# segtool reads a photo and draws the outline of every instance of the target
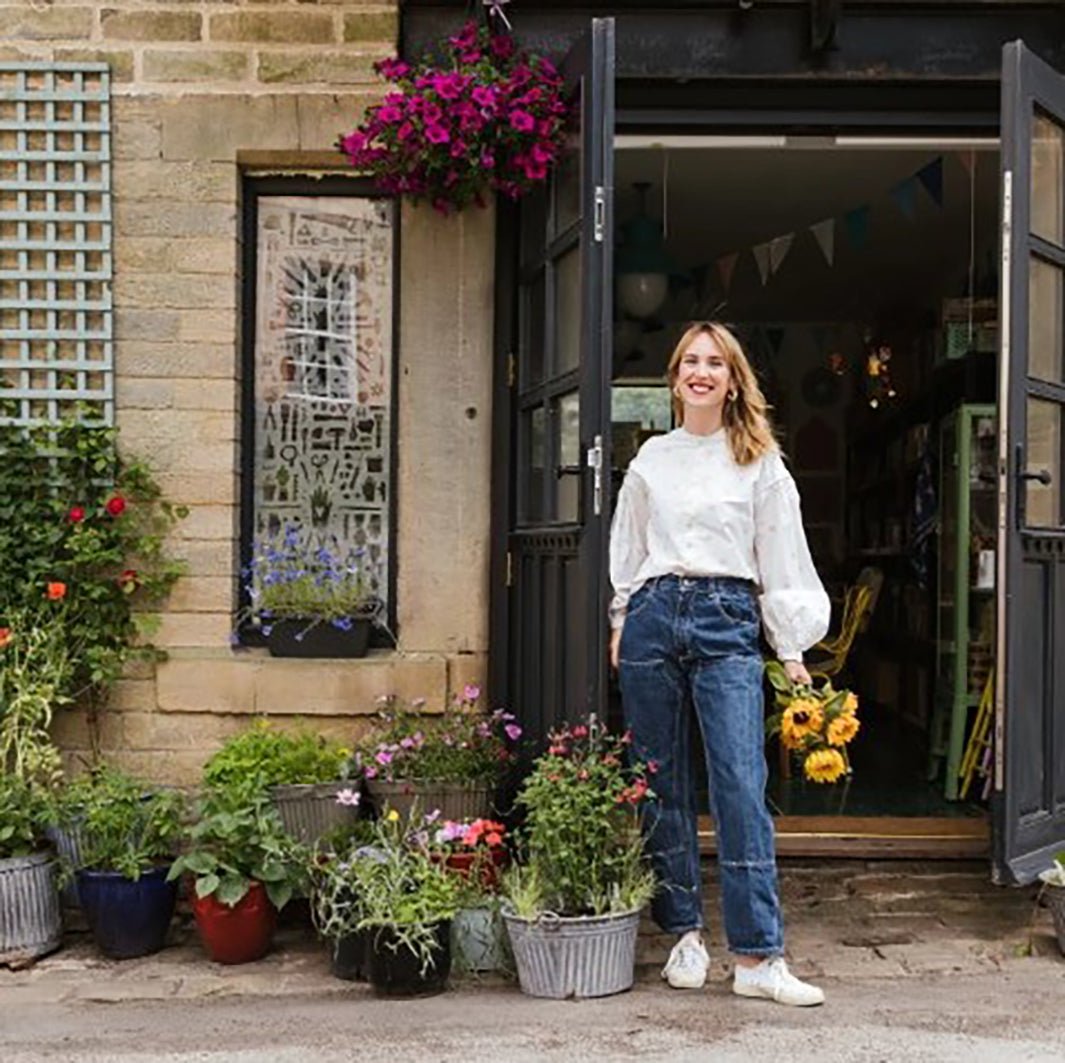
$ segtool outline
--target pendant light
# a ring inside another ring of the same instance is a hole
[[[652,317],[663,305],[668,295],[670,274],[675,271],[672,261],[665,250],[661,225],[648,215],[646,207],[647,194],[651,186],[650,182],[640,181],[633,184],[639,198],[637,214],[622,226],[622,239],[615,256],[615,270],[618,308],[630,318],[641,320]]]

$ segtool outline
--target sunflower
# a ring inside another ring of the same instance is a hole
[[[847,692],[842,708],[843,713],[853,714],[857,711],[859,703],[856,695],[852,692]]]
[[[831,783],[837,781],[846,771],[846,763],[841,753],[837,749],[825,748],[810,753],[805,759],[803,767],[806,777],[813,782],[822,783]]]
[[[823,714],[820,706],[814,699],[795,699],[784,711],[781,721],[781,737],[784,745],[790,748],[797,748],[805,736],[819,733],[823,723]]]
[[[826,732],[826,737],[829,744],[835,746],[841,746],[851,741],[859,729],[860,723],[856,715],[844,712],[829,723]]]

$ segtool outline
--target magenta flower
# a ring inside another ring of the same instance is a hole
[[[497,102],[497,92],[493,87],[483,86],[477,86],[471,92],[470,97],[473,103],[481,108],[494,109]]]
[[[515,109],[510,112],[509,117],[510,125],[516,130],[520,132],[530,132],[536,128],[536,121],[534,117],[526,111]]]
[[[492,169],[495,165],[495,158],[490,151],[483,151],[480,157],[480,164],[483,169]]]
[[[448,143],[451,139],[448,130],[443,126],[434,122],[426,126],[425,133],[426,139],[435,144],[441,144]]]
[[[385,767],[393,761],[393,754],[386,750],[380,750],[375,755],[375,759],[377,763]]]
[[[475,701],[480,697],[481,691],[480,687],[475,684],[465,684],[463,692],[463,699],[467,701]]]
[[[509,723],[504,726],[504,731],[510,741],[515,742],[520,738],[523,732],[521,727],[514,723]]]
[[[401,79],[410,73],[411,68],[408,63],[401,60],[397,57],[393,57],[378,61],[374,65],[375,71],[388,80],[393,81]]]
[[[382,123],[393,124],[400,122],[403,118],[403,112],[401,108],[393,104],[380,106],[376,114]]]

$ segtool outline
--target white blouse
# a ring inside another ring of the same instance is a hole
[[[694,577],[723,576],[750,579],[758,585],[760,607],[765,633],[780,660],[801,660],[802,653],[826,635],[831,607],[811,558],[803,527],[798,490],[779,452],[775,450],[743,467],[733,459],[723,428],[708,436],[694,435],[681,427],[646,441],[630,465],[618,497],[610,537],[610,575],[615,594],[610,607],[611,627],[622,626],[629,597],[648,579],[669,574]]]

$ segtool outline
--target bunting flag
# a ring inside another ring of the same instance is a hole
[[[957,158],[970,176],[974,173],[976,165],[976,152],[972,149],[957,151]]]
[[[917,172],[916,176],[938,207],[943,207],[943,157],[939,156]]]
[[[917,207],[917,183],[913,177],[909,177],[893,186],[890,190],[891,197],[902,213],[910,220],[915,219]]]
[[[740,254],[736,252],[722,257],[717,260],[717,266],[724,290],[727,293],[730,289],[735,268]]]
[[[770,273],[770,247],[769,243],[764,243],[756,245],[752,248],[752,252],[755,258],[757,264],[762,285],[765,285]]]
[[[867,243],[869,223],[870,207],[862,206],[845,213],[844,219],[848,237],[853,247],[857,250],[863,250]]]
[[[794,237],[794,232],[775,238],[769,242],[770,271],[773,275],[779,270],[791,247]]]
[[[835,218],[829,218],[809,227],[816,239],[819,247],[829,266],[834,264],[834,240]]]

